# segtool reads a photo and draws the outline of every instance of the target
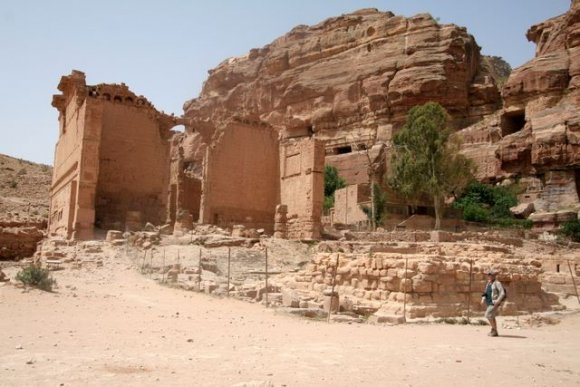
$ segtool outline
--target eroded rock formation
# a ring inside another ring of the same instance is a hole
[[[263,48],[251,50],[246,56],[227,60],[211,71],[199,98],[187,102],[184,106],[186,118],[192,128],[203,134],[210,134],[223,123],[233,118],[264,122],[290,136],[313,135],[329,141],[326,149],[349,140],[348,135],[357,136],[356,143],[368,139],[389,140],[393,129],[403,124],[409,107],[429,101],[437,101],[447,108],[458,127],[478,120],[497,109],[501,103],[499,92],[487,66],[482,65],[480,50],[472,36],[463,28],[453,25],[441,25],[427,13],[408,18],[372,9],[365,9],[350,14],[328,19],[314,26],[299,26]]]
[[[578,210],[580,183],[580,1],[575,0],[567,13],[532,26],[526,37],[537,45],[535,58],[513,71],[505,84],[502,93],[504,104],[503,109],[461,132],[464,140],[464,152],[476,161],[479,167],[478,176],[481,180],[496,181],[508,178],[518,178],[526,191],[521,198],[524,202],[533,202],[537,212],[552,212],[564,209]]]

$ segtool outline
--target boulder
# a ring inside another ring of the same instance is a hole
[[[524,219],[534,212],[534,203],[522,203],[518,205],[510,208],[510,212],[517,218]]]

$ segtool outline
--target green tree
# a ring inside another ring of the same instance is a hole
[[[383,217],[385,213],[386,196],[378,184],[373,183],[372,186],[373,191],[371,197],[372,202],[374,203],[374,207],[365,206],[361,206],[361,210],[365,213],[373,225],[382,225]]]
[[[329,165],[325,165],[324,178],[324,210],[326,214],[334,205],[334,194],[337,189],[343,188],[346,186],[346,182],[339,176],[338,171],[335,167]]]
[[[580,220],[578,219],[574,219],[563,224],[560,228],[560,232],[571,239],[572,241],[576,242],[580,242]]]
[[[388,179],[389,185],[397,192],[409,199],[427,198],[432,200],[436,217],[435,229],[440,229],[442,212],[445,198],[451,194],[461,191],[473,177],[474,165],[471,160],[458,153],[460,144],[457,138],[451,138],[451,132],[447,127],[447,114],[444,108],[436,103],[431,102],[424,105],[412,108],[409,112],[405,126],[394,136],[393,141],[394,146]]]

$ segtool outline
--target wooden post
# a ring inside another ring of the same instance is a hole
[[[579,303],[580,305],[580,297],[576,285],[574,277],[569,260],[567,260],[567,262],[571,276],[571,277],[575,291]]]
[[[408,262],[408,258],[406,258],[405,263],[404,282],[405,283],[404,290],[404,305],[403,314],[404,320],[406,323],[406,298],[407,290],[406,292],[407,286],[407,274]]]
[[[471,304],[472,284],[472,272],[473,260],[470,260],[469,282],[468,300],[467,313],[467,319],[468,323],[470,320]]]
[[[198,291],[201,291],[201,287],[202,271],[202,267],[201,263],[202,259],[202,249],[201,246],[199,250],[198,269]]]
[[[227,279],[227,295],[229,298],[230,288],[230,271],[231,253],[231,249],[232,248],[228,247],[228,260]]]
[[[166,260],[166,252],[164,247],[163,252],[163,259],[162,276],[162,283],[165,283],[165,278]]]
[[[265,251],[265,299],[266,307],[268,307],[268,250],[266,246]]]
[[[145,250],[142,262],[141,270],[141,274],[143,274],[145,262],[146,258],[147,250]]]
[[[327,323],[329,323],[331,314],[335,288],[336,278],[339,265],[339,260],[340,254],[337,253],[336,262],[336,266],[333,274],[331,292],[329,304],[329,308],[327,318]]]

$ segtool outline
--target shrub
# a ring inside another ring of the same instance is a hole
[[[22,176],[27,174],[27,170],[25,168],[21,168],[18,172],[17,174],[18,176]]]
[[[18,184],[16,180],[12,180],[8,183],[9,185],[9,187],[13,189],[17,188]]]
[[[327,214],[330,209],[334,206],[334,193],[337,189],[344,188],[346,184],[345,180],[341,178],[338,174],[338,170],[334,167],[326,164],[324,174],[324,212]]]
[[[580,220],[578,219],[574,219],[563,224],[560,228],[560,232],[564,235],[568,237],[573,241],[576,242],[580,242]]]
[[[488,210],[477,203],[470,203],[463,207],[463,216],[466,221],[486,223],[489,221],[489,210]]]
[[[50,275],[49,271],[46,269],[44,269],[37,265],[31,265],[18,272],[16,276],[16,279],[26,285],[34,287],[43,290],[48,291],[52,291],[52,287],[56,282]]]
[[[485,223],[502,227],[517,227],[529,228],[531,222],[515,219],[509,209],[517,205],[517,194],[521,188],[516,184],[509,187],[494,186],[485,184],[478,182],[471,182],[463,193],[455,202],[453,206],[464,211],[464,220]]]

